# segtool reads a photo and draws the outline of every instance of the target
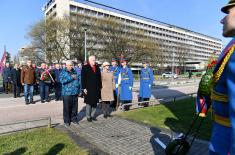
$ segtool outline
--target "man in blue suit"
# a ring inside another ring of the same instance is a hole
[[[154,78],[153,77],[153,72],[151,68],[149,68],[147,63],[145,62],[141,63],[143,64],[143,68],[141,69],[140,80],[140,86],[139,97],[139,101],[148,101],[150,99],[151,95],[151,86],[152,88]],[[143,106],[148,106],[148,103],[144,103]]]
[[[122,58],[120,61],[120,62],[122,66],[121,70],[120,68],[119,77],[120,81],[121,79],[120,86],[120,100],[122,104],[124,104],[131,103],[132,101],[132,93],[133,81],[133,77],[131,69],[127,67],[127,64],[126,59]],[[124,110],[129,110],[129,107],[131,106],[125,106]]]
[[[118,87],[118,77],[120,69],[120,67],[119,67],[116,59],[114,58],[113,57],[111,64],[112,62],[112,65],[109,69],[113,74],[115,84],[115,88],[116,88],[114,91],[114,100],[110,106],[113,108],[116,108],[117,101]]]
[[[213,73],[213,90],[211,96],[214,122],[211,139],[209,147],[210,155],[229,155],[227,154],[234,155],[235,153],[235,88],[235,52],[234,54],[235,46],[235,39],[233,39],[226,47],[221,54],[218,60],[217,64]],[[228,4],[221,9],[222,11],[227,14],[221,21],[223,25],[223,37],[230,37],[235,38],[235,0],[230,0]]]

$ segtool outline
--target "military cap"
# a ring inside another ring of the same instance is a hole
[[[128,61],[124,58],[121,58],[120,61],[120,63]]]
[[[118,60],[116,58],[112,58],[112,62],[116,62]]]
[[[235,6],[235,0],[230,0],[228,4],[221,8],[221,11],[227,14],[228,14],[228,10],[232,7]]]

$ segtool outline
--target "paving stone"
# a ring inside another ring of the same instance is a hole
[[[73,130],[83,136],[85,139],[105,152],[112,155],[152,155],[156,154],[158,155],[165,154],[164,150],[156,143],[154,142],[154,138],[158,138],[165,143],[169,143],[172,139],[171,134],[166,132],[159,129],[153,128],[127,120],[117,117],[113,117],[109,119],[98,119],[98,121],[94,123],[88,123],[87,121],[83,121],[77,126]],[[208,144],[207,142],[195,140],[195,143],[190,150],[189,155],[194,155],[198,153],[201,155],[208,155]]]

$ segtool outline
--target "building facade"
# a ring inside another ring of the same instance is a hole
[[[167,60],[165,65],[176,66],[178,65],[180,60],[178,58],[184,59],[184,62],[191,64],[201,62],[207,62],[212,53],[216,53],[218,56],[222,49],[222,40],[199,33],[186,29],[164,23],[153,20],[142,18],[129,14],[121,12],[116,11],[96,5],[83,3],[72,0],[50,0],[45,4],[44,9],[45,17],[57,17],[62,18],[66,16],[77,18],[82,15],[83,16],[99,18],[101,19],[106,18],[111,18],[121,22],[126,25],[140,29],[147,35],[152,38],[152,39],[162,43],[160,52],[169,53],[165,55]],[[187,52],[182,57],[182,46]]]

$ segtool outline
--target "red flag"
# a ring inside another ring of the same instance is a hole
[[[0,62],[0,73],[2,73],[3,68],[4,68],[7,55],[7,53],[5,49],[4,52]]]

